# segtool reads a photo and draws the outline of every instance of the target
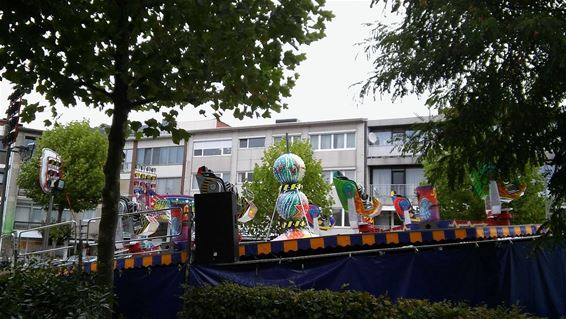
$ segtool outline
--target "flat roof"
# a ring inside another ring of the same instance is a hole
[[[385,119],[373,120],[368,120],[368,127],[383,127],[403,125],[409,125],[419,123],[428,122],[437,118],[437,116],[414,116],[416,117],[398,118]]]
[[[201,133],[210,133],[248,131],[267,129],[280,128],[307,127],[305,126],[320,126],[338,124],[359,124],[367,122],[367,118],[350,118],[348,119],[324,120],[319,121],[299,122],[301,121],[296,122],[274,123],[246,126],[233,126],[223,127],[205,128],[190,130],[186,130],[190,133],[196,134]],[[170,138],[171,134],[163,134],[154,139],[161,139]],[[131,136],[126,140],[134,140],[136,137]],[[145,140],[150,138],[142,138]]]

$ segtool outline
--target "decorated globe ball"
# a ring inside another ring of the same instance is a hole
[[[288,154],[284,154],[277,158],[275,162],[274,161],[273,171],[275,178],[282,184],[290,184],[297,183],[303,178],[305,171],[305,165],[303,160],[295,154],[289,153]]]
[[[288,192],[281,193],[277,199],[276,205],[276,209],[280,216],[285,220],[298,220],[302,218],[307,214],[309,209],[309,205],[308,200],[306,196],[302,191],[297,190],[287,191]]]
[[[313,227],[314,225],[314,219],[319,217],[321,213],[321,212],[320,208],[316,205],[312,204],[309,204],[308,214],[306,215],[309,226]]]

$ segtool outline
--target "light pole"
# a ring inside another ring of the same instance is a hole
[[[51,149],[45,148],[42,150],[41,163],[41,170],[39,176],[40,185],[44,193],[50,194],[50,199],[46,219],[46,225],[50,224],[54,197],[54,192],[64,189],[64,182],[62,179],[63,170],[62,169],[62,163],[59,155]],[[49,228],[45,228],[43,233],[42,248],[43,250],[47,249],[49,236]]]

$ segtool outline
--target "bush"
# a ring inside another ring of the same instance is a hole
[[[200,288],[189,288],[183,296],[184,303],[182,311],[178,314],[178,318],[267,318],[271,319],[298,318],[434,318],[498,318],[535,318],[522,313],[516,308],[508,309],[501,307],[490,309],[483,307],[470,307],[462,303],[440,302],[432,302],[421,300],[398,299],[394,304],[388,296],[380,296],[376,297],[366,292],[350,291],[335,292],[327,290],[305,290],[271,287],[244,287],[229,283],[216,286],[208,286]]]
[[[73,271],[64,274],[60,269],[43,267],[27,267],[25,268],[5,269],[0,272],[0,318],[100,318],[105,311],[112,306],[112,293],[94,284],[94,276],[87,274],[80,274]]]

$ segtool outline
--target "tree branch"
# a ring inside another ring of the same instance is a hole
[[[78,84],[86,87],[93,91],[100,93],[111,99],[113,98],[112,94],[101,88],[94,85],[83,80],[79,80],[78,83]]]
[[[158,101],[158,99],[154,97],[152,98],[148,98],[142,99],[135,101],[134,101],[130,104],[132,109],[145,104],[154,102]]]

